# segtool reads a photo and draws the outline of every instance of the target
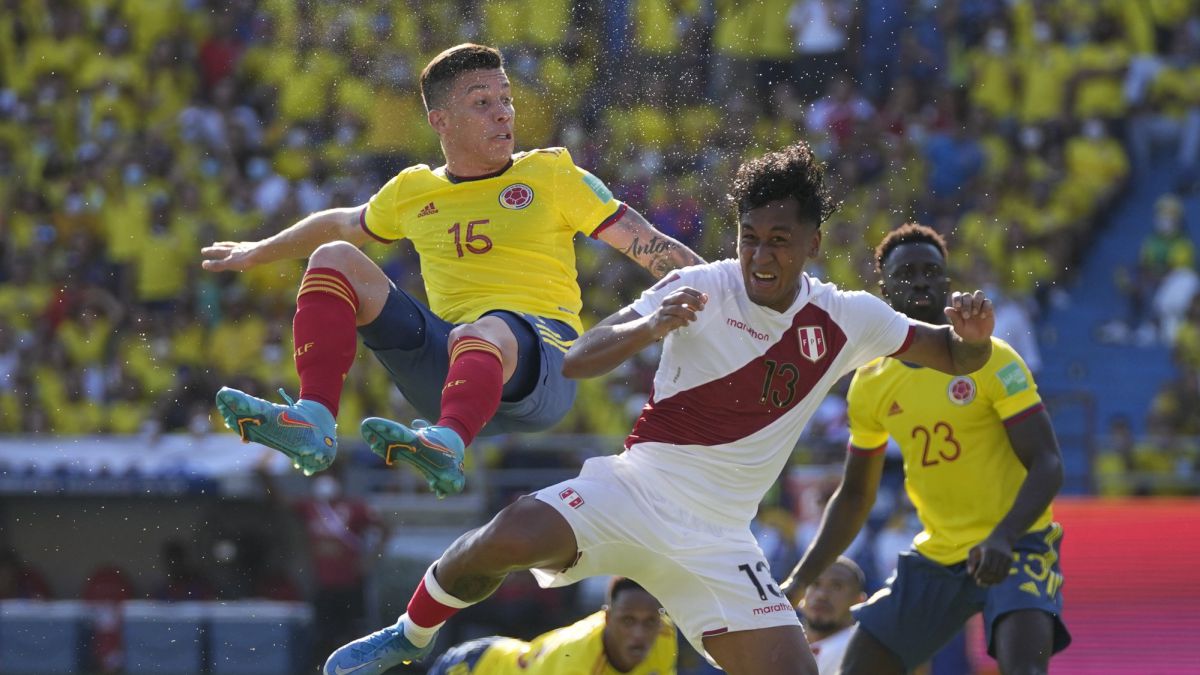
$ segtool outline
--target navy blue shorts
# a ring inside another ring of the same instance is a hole
[[[518,363],[513,375],[505,385],[497,415],[483,428],[482,434],[540,431],[551,427],[565,416],[574,401],[577,384],[561,375],[565,351],[578,336],[570,326],[560,321],[511,311],[495,311],[486,313],[504,320],[516,336],[518,345]],[[387,370],[398,389],[423,417],[434,422],[440,417],[441,393],[449,367],[448,338],[455,325],[437,316],[427,307],[393,284],[381,313],[372,323],[359,327],[359,335]],[[423,332],[423,339],[414,344],[413,334]]]
[[[486,650],[494,643],[506,639],[498,636],[492,636],[472,640],[453,647],[445,652],[435,661],[427,672],[427,675],[469,675]]]
[[[1054,654],[1066,648],[1072,641],[1061,616],[1063,601],[1061,593],[1062,575],[1058,562],[1063,528],[1054,522],[1049,528],[1024,535],[1014,546],[1015,562],[1007,579],[992,587],[980,588],[967,573],[965,563],[948,566],[941,565],[911,550],[900,554],[897,570],[887,586],[853,611],[861,627],[898,656],[909,670],[927,661],[960,630],[967,619],[979,612],[983,612],[989,654],[994,655],[993,630],[998,620],[1010,612],[1029,609],[1045,611],[1055,619]]]

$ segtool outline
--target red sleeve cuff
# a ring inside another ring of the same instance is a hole
[[[360,227],[363,231],[376,240],[382,243],[389,244],[393,243],[397,240],[383,238],[370,230],[367,225],[366,220],[366,212],[369,207],[364,206],[360,213],[359,221]]]
[[[911,324],[910,324],[908,328],[907,334],[901,346],[888,357],[893,357],[906,351],[911,345],[915,335],[916,326]]]
[[[619,208],[611,215],[599,224],[592,232],[589,236],[594,239],[597,239],[601,233],[617,221],[627,212],[628,208],[626,204],[620,203]]]
[[[885,442],[879,446],[871,449],[858,447],[851,443],[847,444],[848,452],[855,455],[865,457],[875,456],[885,451],[887,447],[887,443]]]
[[[1038,403],[1010,417],[1003,420],[1003,424],[1007,427],[1010,427],[1039,412],[1045,409],[1044,403],[1038,401]]]

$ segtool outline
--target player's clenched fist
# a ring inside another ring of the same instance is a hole
[[[944,313],[949,320],[956,334],[966,342],[983,342],[989,340],[993,332],[995,320],[992,302],[979,289],[971,293],[953,292]]]
[[[661,339],[674,330],[694,322],[697,318],[697,313],[703,310],[708,300],[708,295],[690,287],[681,287],[666,297],[657,311],[650,315],[648,322],[651,332],[656,339]]]

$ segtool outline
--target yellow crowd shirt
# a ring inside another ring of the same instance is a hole
[[[1008,512],[1027,473],[1008,440],[1006,427],[1043,408],[1036,384],[1022,359],[1006,342],[994,337],[992,356],[982,369],[968,375],[955,376],[890,358],[878,359],[856,371],[848,395],[851,445],[864,449],[879,449],[891,438],[897,442],[903,455],[905,487],[924,528],[913,540],[919,553],[945,566],[965,561],[970,548],[982,541]],[[1029,530],[1046,528],[1053,518],[1049,507]]]
[[[571,625],[543,634],[529,643],[511,639],[504,639],[489,646],[472,670],[461,673],[468,675],[617,675],[621,672],[616,670],[605,655],[602,636],[605,624],[605,612],[599,611]],[[676,671],[677,643],[674,624],[664,619],[659,635],[644,660],[625,675],[673,675]],[[447,672],[458,675],[453,667]]]
[[[568,151],[560,147],[515,154],[509,167],[491,176],[463,179],[422,164],[405,169],[376,193],[362,213],[362,226],[371,235],[387,244],[405,237],[411,240],[421,259],[422,274],[431,311],[453,324],[473,321],[488,311],[509,310],[564,321],[580,333],[581,292],[578,286],[573,238],[577,231],[593,237],[624,214],[625,208],[599,179],[575,165]]]

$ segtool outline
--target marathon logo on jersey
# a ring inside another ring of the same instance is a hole
[[[531,187],[525,184],[517,183],[507,187],[499,194],[499,202],[502,207],[513,210],[520,210],[529,206],[533,200],[534,193]]]
[[[731,318],[727,318],[727,325],[743,331],[756,340],[765,341],[769,339],[769,335],[757,331],[752,327],[744,322]]]
[[[957,405],[964,406],[972,402],[976,396],[977,388],[972,378],[965,376],[959,376],[952,379],[948,387],[947,392],[948,397],[951,402]]]
[[[797,329],[800,343],[800,351],[803,356],[811,362],[815,363],[825,356],[827,350],[825,336],[822,328],[818,326],[805,326]]]
[[[753,615],[757,616],[780,612],[794,611],[794,607],[790,603],[783,602],[753,609]]]
[[[585,503],[583,498],[572,488],[566,488],[559,493],[559,496],[570,508],[577,509]]]

